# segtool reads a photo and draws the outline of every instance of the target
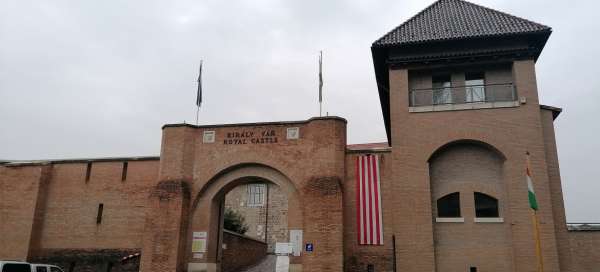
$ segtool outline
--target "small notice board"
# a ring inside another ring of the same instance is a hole
[[[192,245],[192,252],[195,253],[202,253],[206,252],[207,232],[193,232]]]

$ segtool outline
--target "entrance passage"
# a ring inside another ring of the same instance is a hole
[[[222,227],[220,231],[222,235],[222,249],[221,268],[223,272],[242,271],[254,271],[259,268],[261,272],[274,271],[274,251],[276,243],[289,242],[288,220],[287,216],[288,208],[287,194],[276,184],[261,179],[247,179],[241,181],[241,184],[234,187],[226,194],[222,202]]]
[[[246,269],[241,271],[242,272],[275,272],[276,270],[276,264],[277,256],[273,255],[274,254],[269,254],[264,258],[257,264]]]

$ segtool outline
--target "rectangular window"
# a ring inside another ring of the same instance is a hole
[[[486,102],[485,85],[485,78],[483,72],[478,72],[476,73],[466,73],[465,78],[466,103],[475,102]]]
[[[251,207],[255,207],[262,206],[264,205],[265,185],[266,184],[248,184],[247,186],[248,196],[247,205]]]
[[[100,203],[98,207],[97,218],[97,224],[101,224],[103,212],[103,203]]]
[[[127,177],[128,163],[129,162],[123,162],[122,175],[121,180],[124,181],[125,181]]]
[[[477,272],[477,268],[475,267],[470,267],[470,272]]]
[[[42,267],[38,266],[36,268],[36,272],[48,272],[48,271],[46,267]]]
[[[432,77],[433,97],[433,105],[444,104],[450,104],[453,102],[452,95],[452,90],[451,75],[439,75]]]
[[[92,167],[92,163],[88,161],[86,171],[86,176],[85,180],[86,182],[90,180]]]

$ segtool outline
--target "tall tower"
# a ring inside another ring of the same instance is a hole
[[[551,33],[550,27],[461,0],[439,0],[373,43],[372,51],[380,99],[389,143],[392,148],[394,187],[397,200],[394,204],[394,225],[397,245],[396,258],[399,271],[536,271],[536,255],[533,224],[528,203],[525,176],[526,153],[530,152],[536,191],[539,199],[542,240],[542,256],[546,271],[559,271],[560,236],[566,231],[562,198],[554,198],[561,190],[554,141],[553,120],[561,109],[539,105],[534,65]]]

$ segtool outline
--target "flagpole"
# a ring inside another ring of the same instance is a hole
[[[196,118],[196,126],[198,126],[199,118],[199,112],[202,100],[202,79],[201,81],[202,74],[202,70],[203,60],[200,60],[199,71],[199,75],[197,81],[198,86],[197,89],[197,96],[196,103],[197,107]]]
[[[532,209],[532,218],[534,226],[535,239],[536,245],[536,254],[538,263],[537,266],[537,270],[538,272],[542,272],[544,271],[543,264],[540,235],[538,218],[537,217],[537,211]]]
[[[320,51],[319,60],[319,117],[322,117],[322,89],[323,85],[322,70],[322,50]]]
[[[542,272],[544,271],[543,264],[542,252],[541,247],[541,243],[539,227],[539,223],[536,209],[531,208],[532,214],[532,219],[534,230],[534,235],[536,251],[537,263],[537,270],[538,272]],[[526,155],[526,165],[528,173],[526,174],[530,175],[531,171],[530,160],[530,154],[527,150]]]
[[[319,105],[319,117],[322,117],[322,103],[320,100]]]
[[[198,126],[199,116],[199,112],[200,106],[197,106],[196,119],[196,126]]]

